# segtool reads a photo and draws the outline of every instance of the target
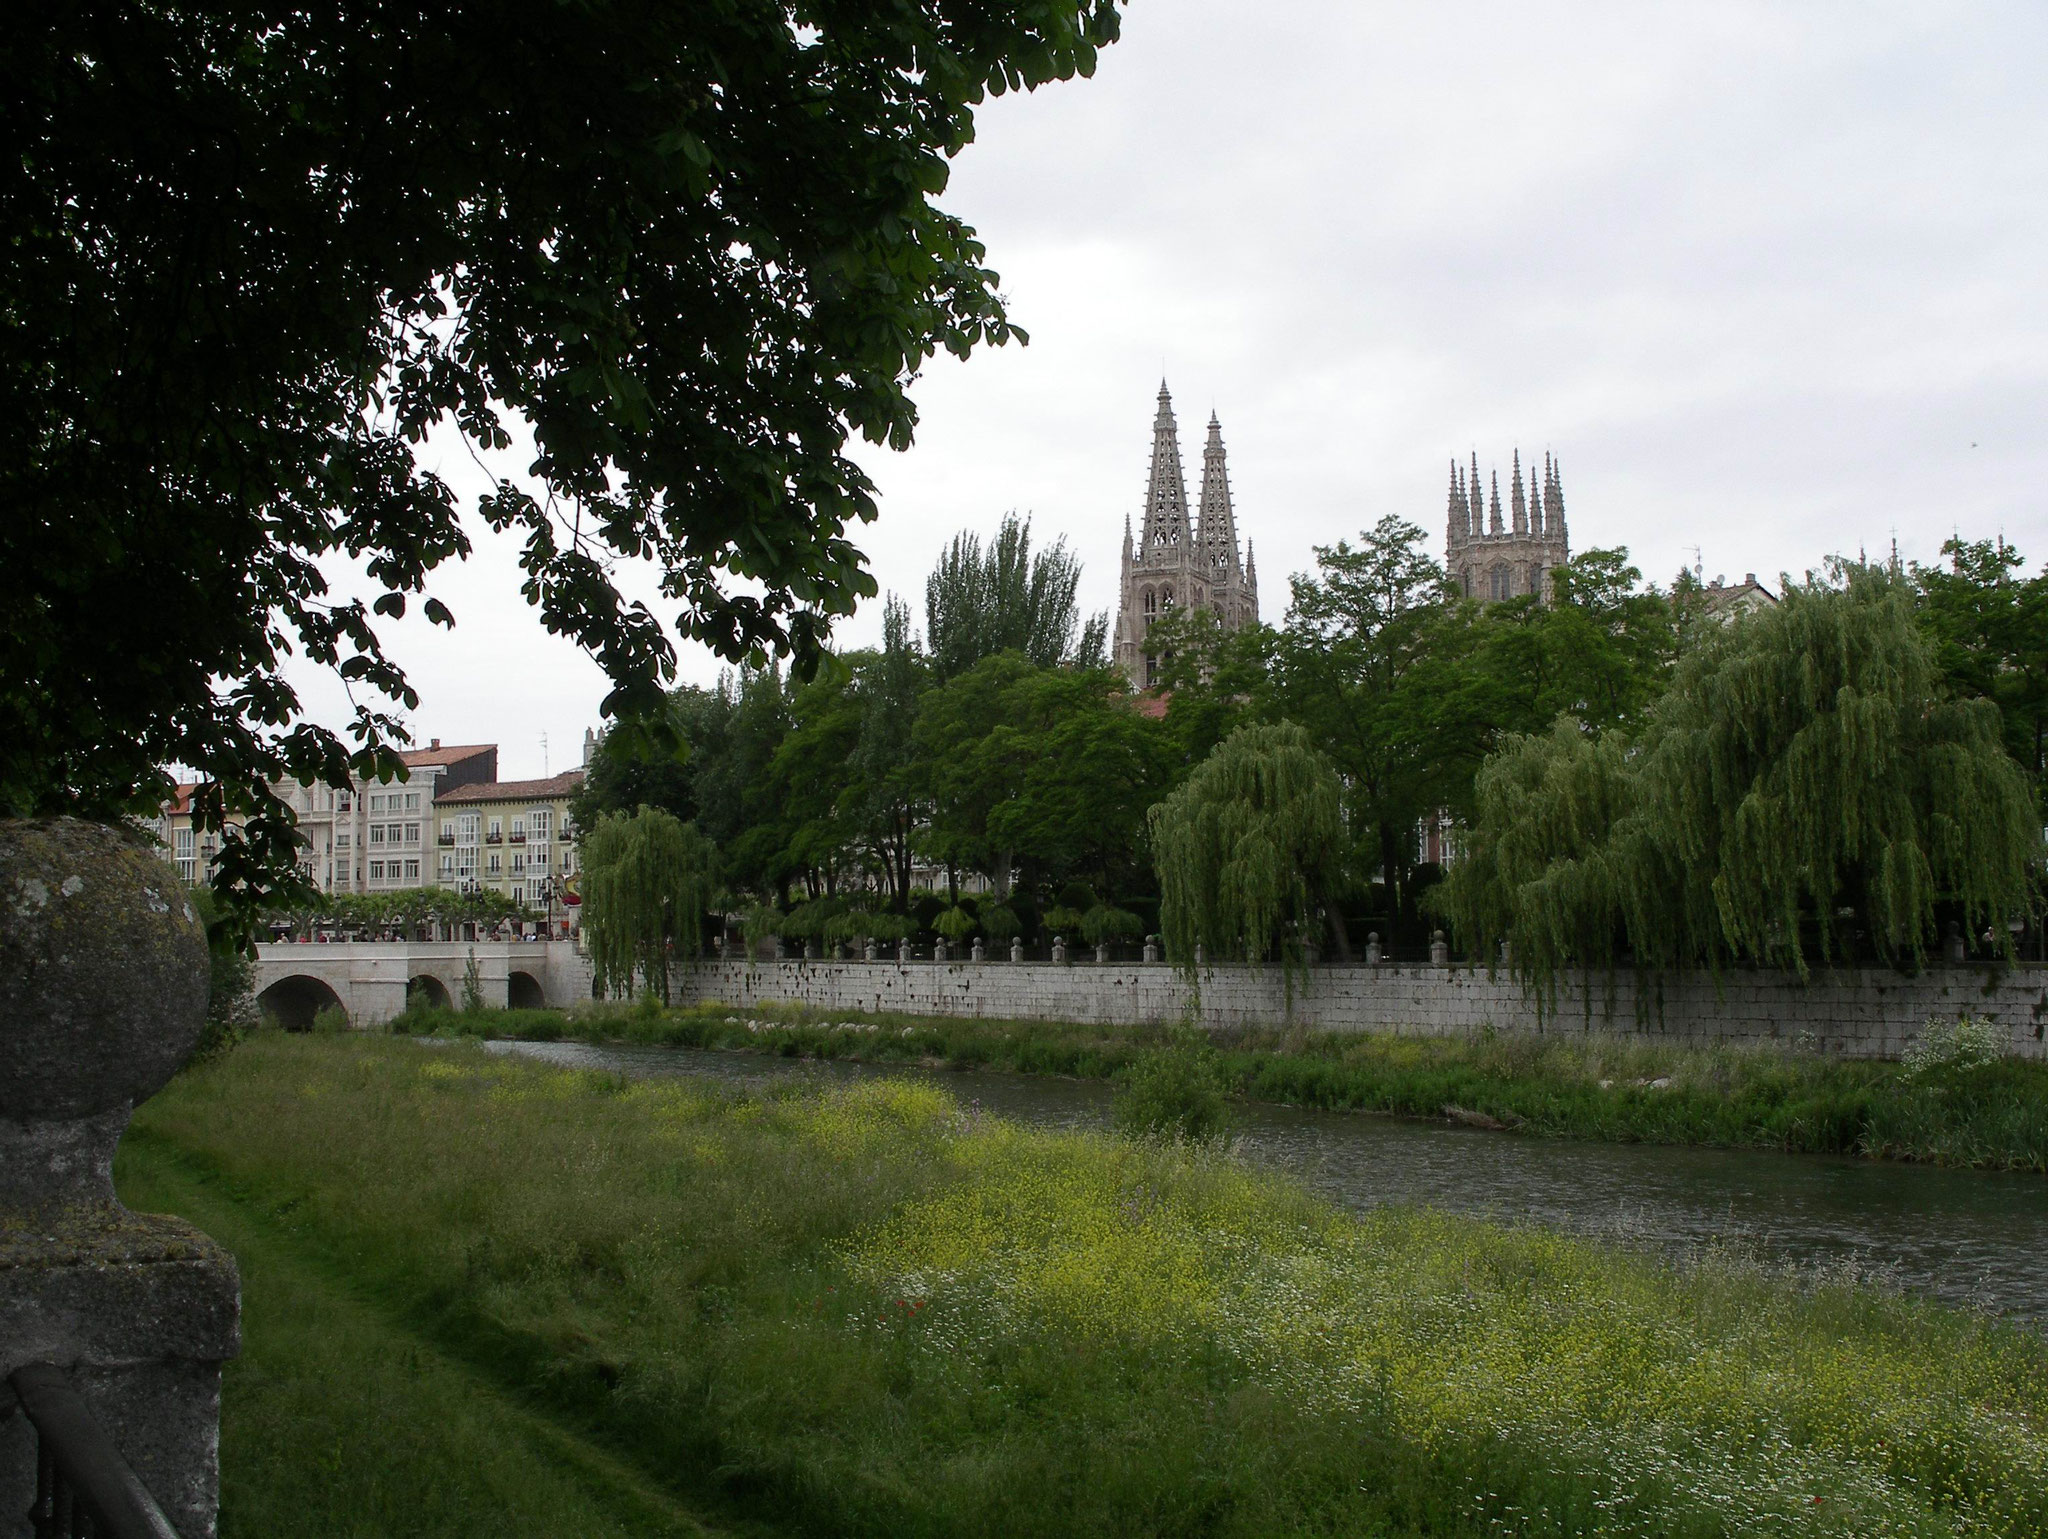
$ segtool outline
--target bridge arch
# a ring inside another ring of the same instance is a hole
[[[303,973],[295,973],[279,979],[268,986],[257,996],[257,1004],[263,1015],[288,1031],[310,1031],[316,1015],[323,1009],[338,1010],[347,1019],[346,1008],[338,994],[326,981]]]
[[[448,989],[441,979],[431,973],[423,972],[409,977],[406,986],[406,1008],[452,1009],[453,1002]]]
[[[507,1004],[510,1009],[535,1010],[546,1008],[545,990],[537,977],[527,971],[511,971],[508,976]]]

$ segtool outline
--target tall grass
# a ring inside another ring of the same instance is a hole
[[[841,1535],[1730,1534],[2048,1533],[2048,1351],[2037,1337],[1949,1310],[1845,1286],[1798,1287],[1730,1261],[1685,1270],[1571,1239],[1409,1211],[1350,1218],[1286,1185],[1185,1146],[1031,1132],[967,1113],[937,1089],[893,1083],[759,1095],[558,1070],[451,1045],[270,1035],[185,1076],[139,1112],[132,1135],[253,1208],[287,1216],[297,1237],[444,1346],[585,1423],[609,1446],[704,1505],[794,1532]]]
[[[1268,1102],[1419,1117],[1459,1114],[1539,1136],[1847,1154],[1983,1168],[2048,1172],[2048,1065],[2009,1059],[1987,1064],[1964,1062],[1917,1074],[1905,1065],[1770,1048],[1686,1046],[1633,1036],[1573,1031],[1453,1038],[1293,1030],[1216,1032],[1215,1073],[1230,1094]],[[717,1005],[665,1011],[646,1005],[576,1011],[408,1012],[396,1030],[552,1040],[566,1037],[875,1061],[914,1061],[1097,1078],[1125,1078],[1173,1042],[1174,1029],[883,1014],[826,1017],[796,1006],[757,1007],[741,1012]]]
[[[705,1530],[646,1478],[533,1410],[354,1295],[343,1279],[298,1255],[277,1215],[254,1213],[192,1178],[160,1141],[128,1140],[122,1146],[116,1172],[124,1202],[143,1211],[176,1210],[225,1243],[236,1256],[241,1283],[243,1347],[222,1385],[220,1539],[354,1539],[413,1533],[443,1539],[497,1539],[512,1531],[564,1539],[635,1539],[703,1534]]]

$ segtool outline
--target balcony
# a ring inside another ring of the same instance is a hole
[[[527,841],[527,836],[524,832],[514,831],[509,835],[509,842],[516,845],[523,844]]]
[[[501,833],[492,832],[494,833],[487,833],[484,837],[484,843],[487,845],[500,845],[503,841],[503,837]]]
[[[456,842],[455,835],[451,832],[439,834],[436,839],[437,845],[443,848],[453,848]]]

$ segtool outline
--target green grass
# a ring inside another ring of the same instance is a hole
[[[229,1491],[262,1484],[245,1462],[320,1464],[335,1436],[389,1396],[375,1442],[403,1467],[467,1459],[457,1408],[468,1377],[487,1406],[510,1404],[500,1501],[532,1465],[548,1467],[565,1504],[597,1466],[549,1456],[570,1435],[701,1513],[816,1535],[2048,1534],[2048,1348],[2032,1333],[1853,1286],[1798,1286],[1725,1257],[1687,1268],[1551,1234],[1403,1211],[1353,1218],[1223,1157],[1174,1146],[1034,1132],[965,1113],[938,1089],[895,1082],[757,1095],[509,1062],[468,1044],[267,1034],[184,1076],[138,1112],[124,1164],[132,1196],[232,1220],[217,1232],[237,1252],[283,1231],[307,1277],[375,1305],[360,1328],[426,1344],[435,1382],[416,1394],[375,1353],[290,1325],[259,1349],[252,1276],[251,1363],[281,1384],[262,1405],[231,1379]],[[609,1532],[516,1510],[500,1532]],[[331,1496],[374,1503],[368,1464]],[[359,1532],[464,1531],[367,1520]]]
[[[306,1254],[288,1214],[258,1200],[243,1200],[200,1174],[166,1141],[141,1136],[124,1140],[116,1166],[122,1198],[139,1211],[173,1211],[202,1226],[236,1255],[242,1286],[243,1353],[225,1369],[222,1404],[222,1539],[290,1534],[297,1539],[381,1539],[396,1533],[498,1539],[510,1534],[616,1539],[710,1534],[655,1483],[574,1429],[560,1425],[360,1295],[340,1270]]]
[[[1232,1094],[1266,1102],[1417,1117],[1463,1116],[1540,1136],[1841,1154],[1979,1168],[2048,1172],[2048,1065],[2011,1059],[1987,1067],[1912,1075],[1900,1064],[1763,1048],[1689,1048],[1637,1037],[1572,1031],[1462,1038],[1314,1032],[1295,1028],[1218,1033],[1218,1070]],[[921,1062],[1095,1078],[1118,1078],[1169,1044],[1170,1029],[883,1014],[821,1015],[800,1007],[654,1009],[645,1004],[574,1011],[412,1011],[393,1024],[396,1031],[554,1040],[567,1037],[889,1062]]]

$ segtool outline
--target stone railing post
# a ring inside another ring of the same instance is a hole
[[[168,1082],[199,1039],[210,985],[207,948],[197,915],[168,863],[111,828],[70,819],[0,823],[0,1535],[23,1534],[36,1485],[36,1438],[5,1377],[34,1362],[57,1367],[184,1539],[202,1539],[215,1533],[221,1365],[239,1352],[239,1286],[233,1259],[208,1237],[178,1219],[130,1213],[114,1198],[111,1157],[134,1107]]]

